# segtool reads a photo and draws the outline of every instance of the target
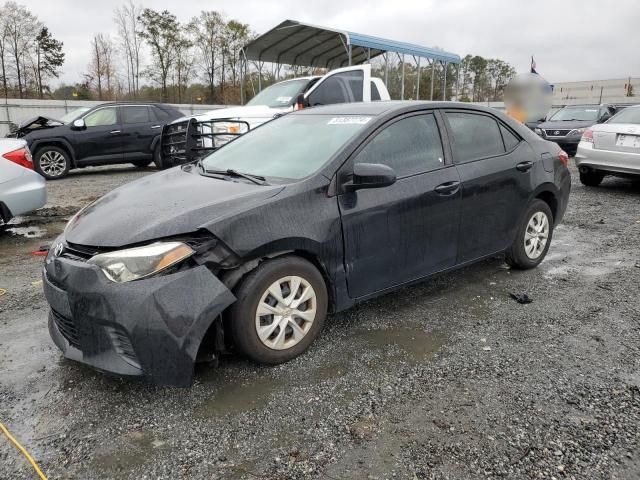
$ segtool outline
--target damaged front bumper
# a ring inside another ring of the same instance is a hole
[[[123,283],[115,283],[108,280],[97,266],[63,257],[55,257],[47,260],[43,274],[44,293],[51,308],[49,315],[49,330],[53,340],[67,358],[86,364],[99,370],[130,377],[139,377],[156,384],[187,387],[192,383],[194,363],[203,337],[213,322],[236,299],[230,290],[203,265],[174,273]]]

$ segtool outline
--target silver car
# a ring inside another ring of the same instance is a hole
[[[46,182],[44,178],[34,171],[30,152],[25,141],[17,139],[0,139],[0,220],[7,222],[14,216],[30,212],[44,206],[47,200]]]
[[[606,175],[624,176],[635,175],[640,175],[640,105],[626,108],[615,115],[605,123],[593,125],[583,133],[575,158],[580,174],[580,179],[583,184],[589,186],[598,186]]]

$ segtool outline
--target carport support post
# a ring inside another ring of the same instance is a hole
[[[350,43],[348,46],[348,63],[350,67],[352,64],[352,46]]]
[[[401,100],[404,100],[405,82],[405,56],[403,53],[402,58],[402,68],[401,73],[402,71],[401,78]]]
[[[387,51],[385,54],[385,76],[384,81],[385,85],[387,88],[388,90],[388,76],[389,72],[388,57],[389,53]]]
[[[419,100],[420,98],[420,57],[418,57],[417,62],[417,75],[416,94],[416,100]]]
[[[460,63],[457,64],[456,73],[456,78],[455,97],[455,101],[459,101],[459,95],[458,97],[459,89],[459,81],[460,67]]]
[[[442,99],[445,100],[446,100],[446,94],[447,76],[447,62],[445,62],[443,63],[444,71],[444,81],[443,94]]]
[[[435,67],[435,59],[433,59],[431,63],[431,85],[430,96],[430,100],[433,100],[434,90]]]
[[[240,104],[244,106],[244,62],[241,56],[240,61]],[[243,53],[241,50],[241,55]]]

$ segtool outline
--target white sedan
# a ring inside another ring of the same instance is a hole
[[[34,171],[30,152],[25,141],[17,139],[0,139],[0,220],[7,222],[14,216],[30,212],[44,206],[47,200],[46,182],[44,178]]]
[[[589,186],[598,186],[606,175],[624,176],[635,175],[640,175],[640,105],[625,108],[615,115],[605,123],[593,125],[583,133],[575,158],[580,174],[580,179],[583,184]]]

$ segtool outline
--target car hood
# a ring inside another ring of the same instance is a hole
[[[201,176],[194,167],[177,167],[133,181],[112,191],[80,211],[69,223],[65,231],[65,240],[74,244],[98,247],[112,248],[141,243],[165,237],[193,232],[222,218],[250,209],[282,191],[284,186],[263,186],[241,181],[230,181]]]
[[[39,130],[60,127],[64,125],[64,123],[58,120],[44,116],[37,116],[21,122],[16,129],[12,131],[12,134],[19,138],[24,136],[29,133]]]
[[[226,108],[212,110],[194,117],[199,121],[203,121],[219,119],[245,119],[252,123],[251,119],[262,120],[268,120],[273,118],[278,115],[292,110],[292,107],[277,108],[257,105],[255,106],[241,106]],[[184,117],[171,123],[176,123],[184,121],[190,117]]]
[[[595,124],[597,121],[547,121],[539,124],[536,128],[545,129],[561,129],[559,130],[573,129],[589,127]]]

